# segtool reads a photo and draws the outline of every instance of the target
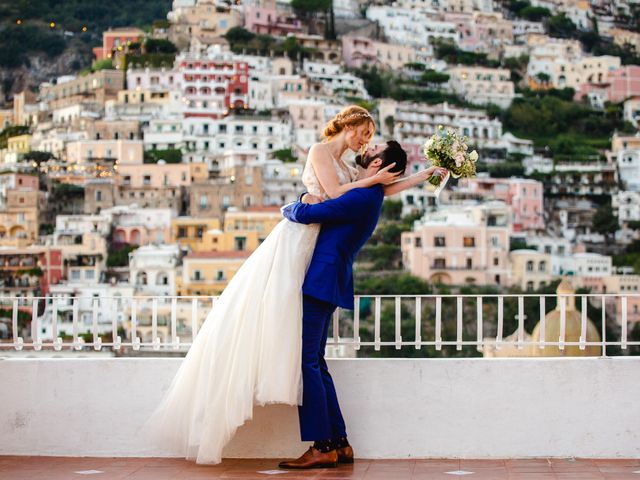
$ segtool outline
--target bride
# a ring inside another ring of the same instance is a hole
[[[209,314],[162,401],[147,423],[147,428],[154,442],[199,463],[220,463],[223,449],[240,425],[253,416],[253,405],[277,404],[300,405],[302,400],[301,365],[302,307],[302,285],[315,245],[320,225],[305,225],[282,220],[238,270]],[[326,126],[323,133],[326,140],[311,147],[302,177],[303,183],[309,193],[322,199],[335,198],[352,189],[385,184],[385,195],[390,195],[424,182],[435,171],[432,167],[401,180],[386,167],[373,177],[357,180],[357,170],[341,160],[347,149],[356,152],[363,151],[376,129],[373,119],[365,108],[350,105],[336,115]]]

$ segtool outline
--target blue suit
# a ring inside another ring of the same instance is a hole
[[[302,441],[319,441],[346,437],[346,427],[340,410],[334,385],[324,357],[329,324],[333,313],[338,306],[353,310],[353,283],[352,264],[357,253],[372,234],[378,221],[384,196],[383,188],[377,185],[370,188],[351,190],[338,198],[314,205],[295,203],[283,208],[283,215],[289,220],[303,224],[321,223],[322,226],[303,286],[303,322],[302,355],[303,397],[299,412]]]

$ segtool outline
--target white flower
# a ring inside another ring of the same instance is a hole
[[[474,149],[469,155],[470,160],[474,162],[476,162],[478,159],[478,154]]]

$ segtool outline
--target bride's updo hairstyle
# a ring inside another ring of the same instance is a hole
[[[341,111],[332,119],[328,122],[323,131],[323,136],[328,139],[330,139],[345,129],[345,127],[357,127],[365,123],[370,123],[371,127],[371,136],[375,131],[375,123],[370,113],[366,109],[356,105],[352,105],[347,107],[346,107]]]

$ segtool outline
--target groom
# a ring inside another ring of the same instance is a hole
[[[322,226],[303,286],[302,374],[303,380],[303,398],[299,414],[302,441],[314,441],[313,446],[298,459],[280,463],[280,468],[301,469],[335,467],[339,463],[353,463],[353,451],[348,442],[345,424],[339,406],[335,388],[324,357],[329,324],[333,313],[337,307],[354,309],[352,266],[356,254],[373,233],[378,221],[384,196],[383,185],[375,185],[369,188],[354,189],[337,198],[316,204],[296,202],[283,208],[283,215],[289,220],[303,224],[321,223]],[[364,169],[364,177],[374,176],[381,168],[396,163],[390,171],[404,173],[407,157],[399,142],[390,141],[385,144],[373,147],[355,161]],[[303,198],[308,202],[316,201],[310,194]]]

